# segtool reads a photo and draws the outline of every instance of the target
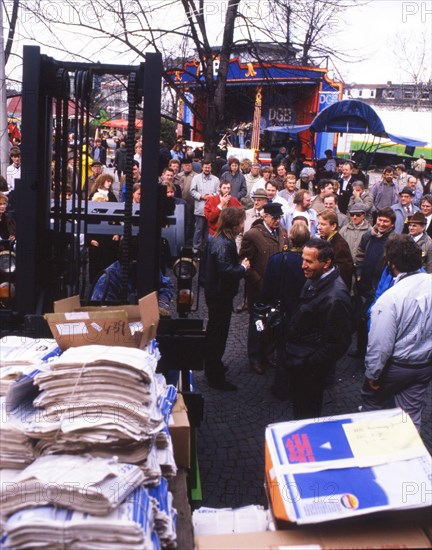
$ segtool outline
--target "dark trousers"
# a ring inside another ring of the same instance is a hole
[[[254,320],[254,316],[252,313],[249,317],[249,322],[247,344],[248,359],[250,364],[265,366],[268,362],[269,356],[274,350],[275,344],[272,345],[271,336],[271,329],[266,329],[263,331],[257,331]]]
[[[368,411],[395,407],[399,407],[409,415],[416,426],[418,430],[420,430],[424,396],[428,385],[432,378],[432,365],[421,368],[407,367],[396,366],[390,362],[386,366],[379,380],[380,390],[373,390],[365,379],[361,394],[363,403],[363,410]]]
[[[326,386],[326,373],[320,373],[314,376],[309,376],[300,368],[288,373],[290,395],[292,400],[294,420],[309,418],[312,419],[320,417],[322,406],[324,390]]]
[[[222,358],[225,351],[226,343],[228,336],[232,310],[232,300],[226,300],[206,297],[209,318],[207,326],[206,335],[205,368],[205,374],[209,380],[220,381],[225,379],[225,372]]]

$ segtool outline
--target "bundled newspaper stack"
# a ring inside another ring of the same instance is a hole
[[[0,341],[0,396],[4,396],[12,384],[23,375],[29,374],[34,368],[52,357],[60,355],[61,351],[54,339],[37,339],[15,336],[5,336]]]
[[[22,471],[2,470],[0,499],[2,514],[8,515],[25,508],[43,505],[53,504],[85,513],[101,516],[109,514],[136,488],[141,485],[144,479],[144,475],[140,468],[136,466],[119,462],[113,459],[105,459],[97,457],[69,455],[52,456],[40,457]]]
[[[31,440],[12,422],[8,413],[6,403],[5,397],[0,397],[0,468],[13,469],[22,469],[34,460],[34,452]]]
[[[100,517],[53,506],[38,507],[21,511],[14,514],[7,520],[5,527],[6,537],[5,546],[9,548],[58,548],[64,550],[88,550],[88,548],[98,548],[106,550],[146,549],[151,550],[160,548],[157,533],[153,530],[154,524],[154,509],[153,504],[146,490],[142,488],[138,488],[121,504],[112,512],[106,516]]]
[[[163,416],[158,405],[157,385],[154,380],[157,358],[147,351],[132,348],[99,346],[85,346],[68,350],[50,363],[50,370],[35,374],[34,382],[42,391],[29,406],[23,431],[29,437],[39,440],[35,447],[36,456],[60,453],[89,453],[94,456],[105,457],[117,456],[121,461],[140,465],[146,475],[146,484],[158,483],[162,474],[175,475],[176,471],[171,442],[165,435],[160,435],[165,425]]]
[[[177,511],[173,508],[173,496],[168,490],[168,481],[163,477],[159,485],[148,489],[149,494],[155,503],[154,527],[159,537],[162,547],[171,549],[177,547],[176,524]]]

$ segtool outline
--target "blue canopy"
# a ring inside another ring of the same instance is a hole
[[[378,137],[391,139],[394,143],[412,147],[426,146],[428,142],[405,136],[399,135],[386,130],[382,121],[376,112],[368,104],[358,100],[344,100],[338,101],[326,108],[317,115],[315,117],[310,125],[286,126],[271,126],[265,129],[272,132],[298,133],[308,129],[312,132],[316,133],[320,132],[337,133],[352,133],[371,134]]]

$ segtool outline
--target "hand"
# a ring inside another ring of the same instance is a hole
[[[369,385],[371,389],[372,389],[376,391],[380,389],[380,385],[379,385],[378,381],[375,380],[367,379]]]
[[[120,236],[118,235],[113,235],[112,240],[114,241],[118,241],[120,240]]]
[[[203,200],[207,200],[210,196],[210,194],[203,194],[205,195],[201,195],[201,199]]]
[[[231,197],[229,194],[228,194],[221,197],[221,202],[222,206],[227,206]]]
[[[355,198],[359,198],[361,194],[361,191],[357,189],[355,189],[354,191],[353,189],[353,194]]]
[[[99,242],[95,240],[91,240],[90,242],[90,246],[95,247],[99,247]]]
[[[246,270],[249,270],[250,268],[250,260],[249,262],[248,258],[244,258],[241,263]]]

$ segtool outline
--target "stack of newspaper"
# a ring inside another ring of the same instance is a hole
[[[15,336],[5,336],[0,341],[0,396],[5,396],[12,383],[23,375],[28,374],[37,366],[51,358],[59,355],[61,351],[54,339],[37,339]]]
[[[148,489],[149,494],[156,503],[156,506],[154,520],[155,522],[154,527],[159,537],[163,548],[176,548],[177,544],[176,527],[176,521],[177,513],[173,506],[173,496],[168,490],[168,481],[163,477],[159,485]]]
[[[166,435],[158,435],[165,427],[164,419],[158,404],[157,386],[153,379],[158,359],[146,351],[132,348],[97,346],[85,346],[68,350],[60,357],[51,362],[49,371],[37,373],[33,381],[42,391],[33,401],[33,417],[29,413],[25,433],[39,441],[36,445],[36,455],[62,453],[89,453],[100,457],[118,456],[120,460],[141,465],[144,471],[148,470],[149,455],[154,443],[164,451],[161,464],[168,460],[168,467],[163,470],[168,475],[175,475],[175,465]],[[159,466],[150,473],[154,481],[159,481],[161,473]]]
[[[7,521],[5,527],[6,536],[5,547],[10,548],[58,548],[64,550],[86,550],[90,548],[109,550],[130,550],[146,549],[151,550],[160,548],[159,540],[156,533],[153,529],[154,517],[153,505],[146,490],[138,487],[128,498],[107,516],[100,517],[55,506],[46,506],[23,510],[12,515]]]
[[[136,466],[119,462],[113,459],[105,459],[97,457],[69,455],[40,457],[22,471],[10,475],[11,470],[2,473],[0,499],[2,514],[8,515],[25,508],[43,505],[53,504],[74,510],[99,516],[107,515],[113,510],[135,489],[143,483],[144,475],[140,468]]]
[[[35,458],[32,444],[30,439],[12,422],[7,410],[5,397],[0,397],[0,468],[13,469],[21,469],[32,462]]]

